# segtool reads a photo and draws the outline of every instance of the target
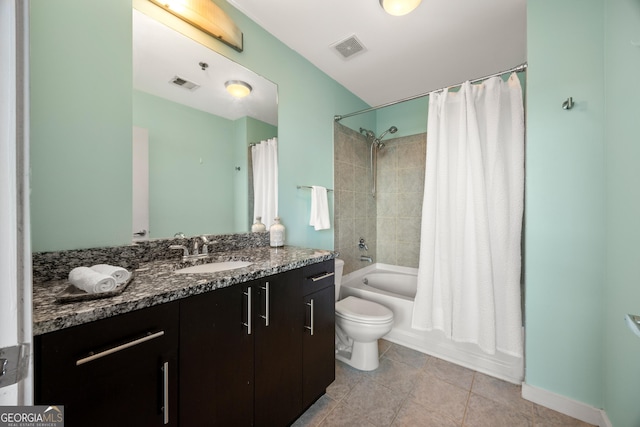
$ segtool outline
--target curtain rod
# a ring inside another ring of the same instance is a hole
[[[430,95],[432,93],[460,86],[466,82],[466,81],[454,85],[448,86],[428,92],[412,96],[399,100],[389,102],[384,104],[343,115],[334,115],[334,121],[337,122],[345,118],[365,113],[389,106],[395,105],[406,101],[410,101],[416,99]],[[524,63],[510,69],[475,79],[471,80],[470,83],[477,83],[477,82],[508,73],[526,71],[527,63]]]

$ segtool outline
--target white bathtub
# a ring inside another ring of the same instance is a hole
[[[447,339],[441,331],[421,331],[413,329],[411,325],[413,306],[417,283],[417,269],[377,263],[343,276],[340,297],[354,296],[379,303],[391,309],[394,313],[394,326],[384,339],[460,365],[519,385],[523,379],[523,360],[498,352],[493,355],[487,354],[474,344],[458,343]]]

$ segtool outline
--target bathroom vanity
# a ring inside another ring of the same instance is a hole
[[[63,283],[34,284],[35,404],[64,405],[66,426],[156,425],[193,426],[213,425],[286,426],[296,420],[325,390],[334,379],[334,253],[293,247],[273,248],[265,247],[225,253],[224,258],[250,260],[252,265],[238,269],[206,274],[176,274],[176,262],[156,261],[140,264],[133,281],[123,294],[107,299],[67,304],[56,303],[53,297]]]

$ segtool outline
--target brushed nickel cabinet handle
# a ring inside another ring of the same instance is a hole
[[[243,325],[247,327],[247,334],[251,336],[252,330],[252,288],[248,287],[246,292],[243,294],[247,296],[247,322],[243,322]]]
[[[155,333],[149,333],[145,336],[141,338],[135,340],[112,348],[95,354],[91,354],[87,357],[80,359],[76,361],[76,366],[78,366],[112,354],[123,350],[140,344],[153,339],[163,336],[165,332],[164,331],[160,331]]]
[[[312,277],[311,280],[315,282],[335,275],[335,272],[328,272],[330,273],[326,273],[320,276]]]
[[[163,369],[162,367],[163,373],[163,408],[162,406],[163,418],[164,424],[169,424],[169,362],[164,362]]]
[[[265,319],[265,326],[269,326],[270,311],[269,307],[270,305],[269,286],[269,282],[266,282],[264,287],[261,287],[262,290],[265,290],[265,315],[261,315],[262,318]]]
[[[313,336],[314,334],[314,301],[312,298],[309,302],[305,304],[310,307],[310,326],[305,326],[305,330],[306,329],[310,330],[310,335]]]

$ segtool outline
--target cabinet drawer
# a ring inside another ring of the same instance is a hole
[[[306,295],[333,285],[335,283],[334,264],[335,266],[334,259],[306,266],[303,269],[303,294]]]
[[[156,426],[177,426],[177,411],[178,396],[177,387],[178,303],[172,302],[108,318],[35,337],[35,404],[56,404],[65,406],[65,425],[70,427],[91,425],[95,427],[112,427],[117,420],[126,420],[127,425]]]

